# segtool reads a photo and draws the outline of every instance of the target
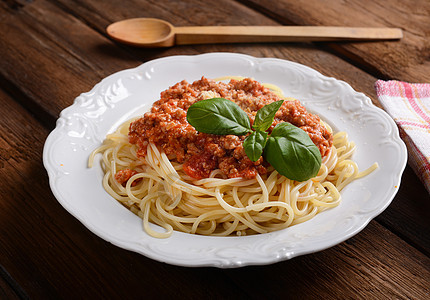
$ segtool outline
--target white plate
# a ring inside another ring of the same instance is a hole
[[[224,53],[211,53],[194,56],[173,56],[150,61],[136,68],[119,72],[104,79],[90,91],[76,98],[73,105],[63,110],[55,128],[46,140],[43,156],[44,164],[48,172],[53,193],[60,203],[89,229],[102,238],[120,247],[134,251],[156,260],[181,266],[214,266],[222,268],[266,264],[325,249],[346,240],[364,228],[370,220],[382,212],[389,204],[398,190],[402,173],[406,164],[407,156],[405,145],[400,139],[396,125],[386,113],[373,105],[368,97],[355,91],[345,82],[326,77],[311,68],[289,61],[271,58],[256,58],[240,54]],[[358,146],[354,158],[362,171],[378,161],[380,168],[368,176],[353,182],[342,191],[343,201],[338,207],[325,211],[309,221],[277,232],[243,237],[208,237],[175,232],[169,239],[158,239],[148,236],[142,228],[141,220],[108,195],[104,190],[101,183],[103,173],[98,163],[91,169],[87,168],[88,155],[104,140],[106,135],[127,119],[148,110],[153,102],[159,99],[160,92],[183,79],[191,82],[202,77],[215,78],[225,75],[234,75],[251,77],[261,82],[271,83],[281,87],[285,95],[297,98],[311,111],[317,113],[337,130],[347,131]]]

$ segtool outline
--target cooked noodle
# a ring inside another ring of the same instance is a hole
[[[208,178],[197,180],[190,177],[184,173],[182,164],[168,158],[166,154],[154,144],[149,143],[145,158],[137,158],[137,146],[129,143],[128,134],[130,121],[124,123],[113,133],[107,136],[103,144],[90,155],[89,168],[93,165],[94,158],[97,153],[102,153],[101,163],[104,173],[103,186],[110,195],[143,219],[144,230],[151,236],[161,238],[169,237],[174,230],[195,234],[221,236],[236,235],[240,236],[258,233],[266,233],[282,229],[307,221],[320,212],[339,205],[341,198],[340,191],[353,180],[368,174],[377,168],[377,164],[360,173],[357,165],[351,158],[356,145],[348,140],[346,132],[339,132],[334,135],[333,145],[327,155],[323,157],[321,167],[317,176],[304,182],[293,181],[281,175],[270,166],[266,175],[258,175],[253,179],[235,178],[225,178],[219,169],[213,170]],[[114,178],[117,171],[131,169],[137,172],[123,186]],[[154,223],[165,229],[161,232],[153,229],[149,223]]]

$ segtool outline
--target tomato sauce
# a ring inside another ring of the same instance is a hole
[[[249,78],[242,80],[232,80],[228,83],[218,83],[203,77],[191,84],[183,80],[161,93],[160,100],[156,101],[149,112],[139,119],[131,123],[129,133],[129,142],[138,146],[137,157],[145,157],[148,143],[152,142],[164,151],[169,157],[182,163],[186,174],[196,179],[207,178],[213,170],[218,169],[228,178],[242,177],[247,178],[253,178],[258,174],[263,174],[267,172],[268,163],[262,157],[253,163],[246,155],[243,148],[243,142],[246,136],[240,136],[228,135],[224,136],[199,133],[186,120],[187,109],[197,101],[210,98],[221,97],[232,101],[239,105],[248,115],[252,124],[257,110],[268,104],[282,99],[258,82]],[[269,132],[280,122],[288,122],[306,131],[324,157],[332,146],[333,139],[332,134],[321,124],[319,116],[308,113],[298,100],[285,101],[277,113]]]
[[[115,177],[116,181],[125,187],[128,180],[133,176],[138,173],[137,171],[129,169],[125,169],[118,171],[115,175]],[[132,182],[131,187],[135,186],[140,180],[141,182],[141,178],[138,179]]]

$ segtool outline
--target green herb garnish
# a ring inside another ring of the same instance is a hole
[[[205,133],[220,135],[244,135],[247,133],[251,132],[249,117],[238,105],[231,101],[223,98],[213,98],[199,101],[190,106],[187,112],[187,120],[197,131]]]
[[[266,132],[272,124],[276,113],[282,105],[283,100],[277,101],[267,105],[258,110],[251,130],[249,117],[238,105],[231,101],[223,98],[213,98],[199,101],[190,106],[187,113],[187,120],[197,131],[205,133],[220,135],[243,135],[251,133],[245,140],[243,144],[244,150],[251,161],[257,161],[263,155],[266,160],[282,175],[290,179],[300,181],[305,181],[317,175],[321,165],[321,155],[319,150],[305,131],[287,122],[280,123],[275,126],[270,136]]]
[[[305,181],[317,175],[318,172],[321,166],[321,155],[319,150],[312,141],[305,131],[289,123],[285,122],[276,125],[267,141],[264,151],[264,157],[279,173],[291,179],[299,181]]]
[[[255,131],[245,139],[243,144],[244,150],[246,154],[249,158],[250,160],[255,162],[256,161],[260,158],[266,145],[266,144],[268,133],[264,131],[260,131],[259,130]]]

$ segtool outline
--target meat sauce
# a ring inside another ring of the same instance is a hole
[[[248,115],[252,124],[257,110],[268,104],[282,99],[258,82],[249,78],[242,80],[232,80],[228,83],[218,83],[203,77],[191,84],[185,81],[180,82],[161,93],[160,99],[154,103],[150,111],[141,118],[131,123],[129,131],[129,142],[138,146],[137,157],[145,157],[148,143],[153,143],[164,150],[168,157],[182,163],[185,173],[189,176],[196,179],[207,178],[213,170],[218,169],[228,178],[243,177],[248,179],[267,172],[268,163],[262,157],[253,163],[245,154],[243,144],[246,136],[227,135],[223,136],[197,132],[186,120],[187,109],[197,101],[210,98],[219,97],[228,99],[239,105]],[[308,113],[298,100],[285,101],[277,113],[269,132],[280,122],[288,122],[306,131],[320,151],[322,156],[326,155],[332,145],[333,138],[331,133],[322,125],[318,116]]]

